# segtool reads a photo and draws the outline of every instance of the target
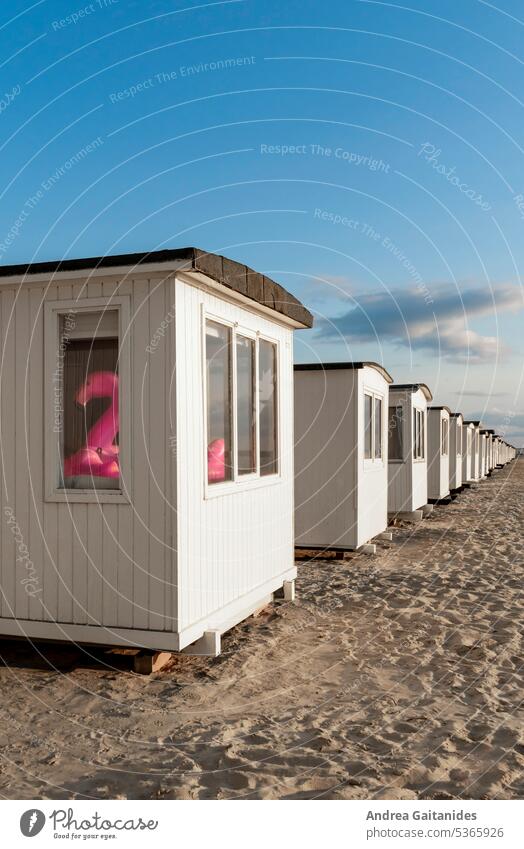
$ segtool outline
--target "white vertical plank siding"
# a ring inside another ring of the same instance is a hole
[[[402,410],[403,432],[403,461],[393,460],[388,457],[388,512],[392,514],[412,510],[412,496],[413,464],[412,455],[413,411],[411,394],[404,391],[395,392],[390,386],[389,399],[389,406],[394,407],[400,406]]]
[[[389,402],[391,406],[402,405],[404,417],[404,448],[403,453],[404,459],[402,463],[389,461],[388,510],[391,514],[399,512],[410,512],[418,509],[427,503],[428,491],[427,469],[428,443],[427,401],[423,391],[419,388],[414,392],[403,389],[396,390],[390,386],[389,395]],[[425,416],[425,447],[423,459],[413,459],[413,412],[415,408],[421,410]]]
[[[1,410],[0,429],[2,484],[2,520],[1,527],[2,561],[1,566],[2,616],[11,617],[16,616],[15,591],[17,565],[16,561],[17,551],[14,537],[8,519],[12,522],[16,521],[15,488],[16,465],[15,458],[16,412],[14,400],[16,392],[15,367],[15,344],[14,305],[16,290],[10,289],[1,292],[1,314],[2,326],[0,372],[0,406]]]
[[[292,373],[291,331],[236,304],[228,302],[178,280],[176,298],[176,336],[178,436],[178,591],[181,632],[199,622],[221,624],[221,609],[236,602],[240,605],[248,590],[253,591],[293,569],[293,434],[291,381]],[[277,340],[279,347],[280,473],[278,478],[260,480],[251,488],[246,486],[236,491],[234,485],[220,495],[205,491],[205,445],[203,400],[204,378],[202,327],[203,310]]]
[[[464,451],[466,447],[462,443],[463,425],[463,419],[461,415],[455,415],[450,418],[450,453],[449,457],[450,463],[450,472],[449,476],[450,486],[450,490],[459,489],[462,485],[462,455],[461,446]]]
[[[387,526],[388,502],[388,424],[389,384],[376,369],[367,366],[358,370],[358,399],[359,403],[358,418],[358,473],[356,487],[356,494],[358,506],[356,544],[360,546],[385,530]],[[382,458],[369,463],[364,460],[364,412],[363,395],[367,389],[382,398]]]
[[[171,381],[174,392],[174,327],[152,356],[145,351],[152,334],[170,308],[173,284],[164,282],[159,274],[151,281],[143,274],[97,279],[39,283],[31,280],[19,286],[0,286],[0,325],[2,333],[0,374],[1,508],[0,540],[1,618],[20,620],[20,629],[30,634],[30,621],[174,631],[176,627],[175,591],[176,579],[176,521],[173,492],[174,456],[168,446],[167,394]],[[132,416],[131,474],[127,480],[130,503],[57,502],[44,499],[44,402],[52,387],[45,385],[43,304],[48,301],[109,297],[113,294],[130,296],[131,316],[130,328]],[[43,591],[31,598],[20,581],[28,574],[24,564],[16,561],[19,552],[4,509],[11,508]]]
[[[331,370],[294,371],[295,434],[295,540],[297,545],[309,545],[357,547],[357,468],[359,460],[357,431],[358,401],[358,371],[351,369]]]

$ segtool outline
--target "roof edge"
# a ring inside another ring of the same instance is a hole
[[[125,266],[134,268],[151,263],[160,264],[177,262],[181,263],[180,271],[196,271],[206,275],[218,283],[293,320],[305,328],[313,327],[313,316],[301,302],[279,284],[262,274],[241,263],[221,255],[205,251],[195,247],[176,248],[156,251],[63,260],[4,266],[0,265],[0,278],[14,276],[28,277],[34,274],[58,274],[99,269],[110,269]]]
[[[382,376],[389,384],[393,383],[393,379],[389,373],[384,367],[377,363],[372,361],[350,361],[348,362],[322,363],[300,364],[294,364],[294,371],[319,371],[342,370],[357,370],[367,367],[372,368],[379,372]]]
[[[433,396],[427,385],[423,383],[416,383],[414,384],[395,384],[390,388],[394,391],[409,391],[413,393],[420,390],[422,391],[428,401],[433,400]]]

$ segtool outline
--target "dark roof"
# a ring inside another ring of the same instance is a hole
[[[201,272],[221,284],[307,327],[313,326],[313,317],[300,301],[271,279],[242,264],[221,255],[208,252],[192,247],[138,253],[74,259],[5,266],[0,264],[0,277],[17,275],[24,276],[35,274],[50,274],[95,269],[109,269],[121,266],[138,266],[149,263],[171,263],[179,260],[183,264],[180,270]]]
[[[439,405],[441,406],[434,405],[436,406],[432,406],[428,407],[428,409],[433,410],[445,410],[449,413],[448,414],[452,415],[451,412],[450,408],[444,405]]]
[[[392,391],[404,391],[414,393],[420,390],[424,393],[426,399],[431,401],[433,398],[432,394],[426,384],[422,383],[418,383],[414,384],[394,384],[391,388]]]
[[[369,361],[351,362],[322,363],[304,364],[294,364],[294,370],[299,371],[317,371],[340,370],[356,370],[368,367],[375,369],[381,374],[388,383],[392,383],[393,379],[384,367],[375,362]]]
[[[459,412],[451,412],[450,415],[452,417],[462,417],[463,419],[463,414]]]
[[[477,420],[466,420],[463,422],[465,426],[471,424],[477,427],[480,427],[481,422]]]

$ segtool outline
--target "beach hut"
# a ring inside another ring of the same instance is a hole
[[[486,432],[484,429],[480,429],[479,434],[479,477],[481,480],[486,478],[487,472],[487,441]]]
[[[486,429],[487,455],[487,475],[490,476],[493,468],[493,449],[494,431],[491,429]]]
[[[462,486],[468,486],[475,480],[474,473],[474,448],[475,426],[473,422],[464,421],[462,428]]]
[[[428,501],[432,504],[450,495],[450,462],[449,449],[450,437],[449,433],[450,427],[450,409],[445,406],[430,406],[427,411],[428,421],[428,444],[427,459],[428,481]]]
[[[462,455],[463,449],[463,417],[461,413],[450,413],[449,432],[449,486],[452,493],[461,489],[462,485],[463,463],[463,459]]]
[[[310,313],[278,284],[231,259],[192,248],[147,253],[0,267],[0,314],[3,354],[0,382],[0,416],[3,452],[0,634],[152,649],[217,654],[222,633],[271,599],[276,590],[292,597],[294,577],[292,331],[312,325]]]
[[[494,455],[493,459],[494,465],[494,469],[500,468],[501,462],[501,440],[499,436],[495,434],[494,443]]]
[[[431,392],[425,384],[398,384],[390,386],[389,399],[389,422],[388,426],[389,438],[388,467],[388,511],[390,515],[403,514],[412,518],[421,518],[421,508],[426,507],[428,499],[427,460],[427,403],[432,400]]]
[[[392,378],[382,366],[371,362],[346,362],[294,366],[295,422],[295,545],[315,549],[358,549],[387,528],[387,425],[388,391]]]
[[[477,482],[481,479],[480,460],[480,433],[481,425],[479,421],[469,421],[464,423],[467,425],[472,425],[471,461],[471,477],[468,479],[468,483]]]

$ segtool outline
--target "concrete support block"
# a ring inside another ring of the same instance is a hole
[[[377,539],[383,540],[392,541],[393,537],[393,533],[389,531],[385,531],[383,532],[382,532],[377,535]]]
[[[221,652],[221,633],[215,630],[205,631],[200,639],[196,641],[182,650],[183,655],[184,654],[195,656],[202,656],[217,657]]]
[[[389,518],[393,519],[397,519],[403,521],[417,522],[422,520],[423,516],[423,510],[422,509],[418,510],[404,512],[400,512],[396,514],[391,514]]]
[[[283,581],[283,597],[285,601],[291,602],[295,602],[295,580],[289,581]]]
[[[359,552],[366,554],[370,554],[372,555],[376,554],[376,544],[372,543],[365,543],[367,544],[363,544],[359,550]]]
[[[434,505],[428,503],[422,507],[422,513],[424,517],[426,517],[432,513],[434,509]]]

